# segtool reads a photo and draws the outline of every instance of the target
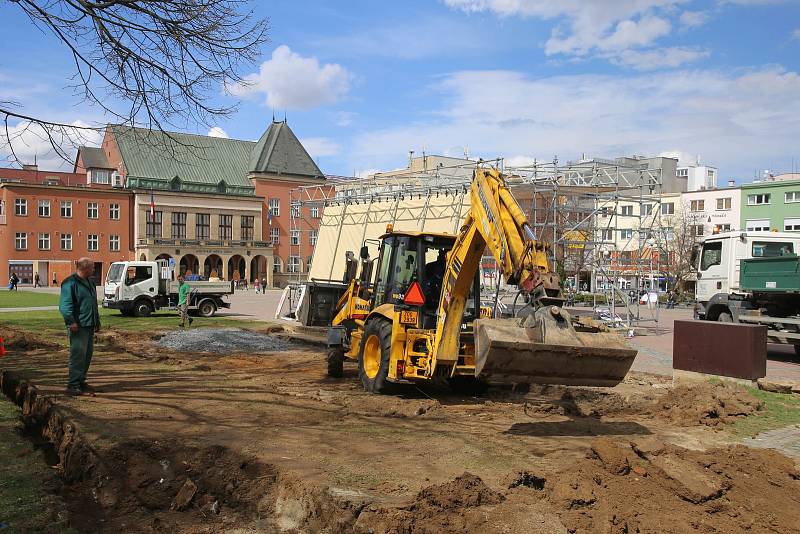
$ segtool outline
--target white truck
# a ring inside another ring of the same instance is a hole
[[[704,239],[699,249],[695,313],[697,319],[725,322],[739,322],[753,324],[763,324],[768,327],[767,342],[794,344],[796,353],[800,356],[800,319],[797,315],[795,291],[787,291],[775,282],[760,282],[761,272],[757,271],[759,263],[771,269],[768,258],[783,258],[790,261],[800,252],[800,234],[790,232],[736,231],[712,235]]]
[[[122,314],[128,316],[145,317],[158,310],[165,309],[176,309],[178,301],[178,281],[172,280],[173,274],[167,260],[139,261],[113,262],[105,279],[103,307],[120,310]],[[188,281],[191,291],[189,299],[189,311],[204,317],[212,317],[219,308],[229,308],[231,304],[223,298],[234,293],[233,281]]]

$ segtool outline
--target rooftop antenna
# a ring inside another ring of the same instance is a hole
[[[275,109],[273,106],[272,111],[272,121],[274,124],[275,120]]]
[[[286,125],[287,121],[287,112],[285,108],[284,113],[284,121],[283,121]]]

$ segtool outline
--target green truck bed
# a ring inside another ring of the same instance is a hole
[[[800,292],[800,258],[796,254],[776,257],[741,259],[740,270],[740,286],[742,290],[753,292]]]

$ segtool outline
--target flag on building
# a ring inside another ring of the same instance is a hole
[[[273,215],[271,209],[268,209],[268,222],[269,226],[272,226],[272,219]]]
[[[153,191],[151,191],[150,196],[150,215],[151,221],[154,221],[155,215],[155,211],[154,198]]]

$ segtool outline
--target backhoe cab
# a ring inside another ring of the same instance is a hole
[[[546,245],[536,241],[530,226],[498,171],[477,169],[470,189],[471,208],[458,235],[394,231],[390,224],[379,241],[379,258],[371,259],[365,245],[358,260],[348,251],[344,278],[347,288],[339,299],[328,337],[328,375],[341,377],[344,358],[358,361],[360,380],[367,391],[384,393],[392,382],[413,382],[444,378],[453,385],[475,390],[488,382],[613,386],[623,379],[637,354],[612,334],[584,334],[574,331],[571,317],[557,305],[563,302],[557,275],[549,269]],[[478,272],[481,256],[488,249],[494,256],[507,283],[516,285],[529,305],[527,317],[495,320],[480,303]]]

